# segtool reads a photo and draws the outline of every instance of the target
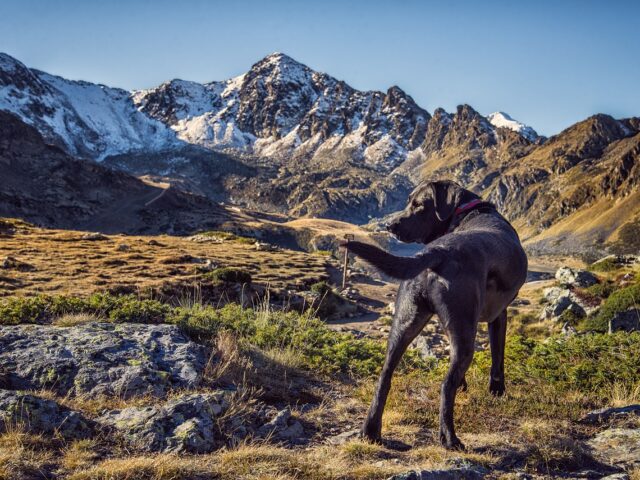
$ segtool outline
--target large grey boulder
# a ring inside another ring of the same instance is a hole
[[[0,390],[0,432],[19,427],[33,433],[59,434],[68,439],[84,438],[90,435],[92,428],[89,421],[84,418],[80,413],[70,410],[60,405],[55,401],[24,393],[6,390]]]
[[[598,283],[597,277],[590,272],[585,270],[575,269],[565,266],[560,268],[556,271],[555,278],[563,285],[567,285],[577,287],[587,287]]]
[[[11,389],[49,389],[61,394],[115,395],[125,398],[140,394],[163,395],[172,388],[189,388],[199,384],[207,358],[205,348],[189,340],[175,325],[162,325],[92,323],[67,328],[51,326],[22,325],[0,327],[0,363],[4,368],[7,381]]]
[[[133,407],[107,412],[95,421],[102,426],[115,430],[132,449],[150,452],[180,452],[203,453],[212,451],[216,445],[216,419],[226,411],[229,405],[228,398],[229,392],[221,390],[206,393],[188,394],[169,401],[162,405],[155,405],[144,407]]]
[[[605,463],[624,468],[635,468],[640,467],[640,429],[622,428],[610,428],[599,433],[593,438],[586,442],[595,458]]]
[[[626,331],[628,332],[640,330],[640,309],[629,309],[629,310],[618,312],[609,320],[609,334],[618,331]]]

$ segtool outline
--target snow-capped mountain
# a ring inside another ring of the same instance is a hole
[[[179,144],[172,130],[160,122],[139,111],[134,104],[130,93],[124,90],[80,81],[72,81],[28,68],[20,62],[5,54],[0,53],[0,109],[17,114],[26,123],[33,126],[50,142],[59,145],[73,155],[98,159],[125,152],[168,148]]]
[[[492,125],[499,128],[507,128],[516,132],[534,143],[537,140],[539,136],[533,128],[522,123],[514,119],[506,113],[498,111],[487,116],[487,118]]]
[[[153,152],[180,148],[187,143],[214,150],[231,151],[259,157],[286,160],[299,159],[323,161],[328,156],[349,158],[350,162],[387,172],[403,163],[425,140],[431,115],[397,86],[386,91],[359,91],[324,73],[317,72],[281,53],[275,53],[254,64],[248,72],[233,79],[202,84],[181,80],[173,80],[151,89],[132,92],[86,82],[68,80],[29,68],[6,54],[0,54],[0,109],[10,111],[38,129],[46,139],[63,147],[71,154],[100,160],[112,155],[135,152]],[[532,142],[538,137],[532,129],[510,127]]]
[[[154,89],[134,92],[133,99],[142,112],[170,126],[181,140],[214,149],[232,149],[260,156],[287,158],[302,156],[309,157],[340,148],[349,148],[352,160],[374,166],[395,167],[405,159],[408,151],[417,148],[424,139],[430,115],[415,104],[411,97],[397,87],[392,87],[385,93],[375,91],[361,92],[326,74],[317,72],[281,53],[274,53],[257,63],[245,74],[229,80],[202,85],[178,80],[168,82]]]

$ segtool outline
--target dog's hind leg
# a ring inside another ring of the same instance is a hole
[[[404,294],[400,293],[410,291],[410,287],[405,288],[401,286],[399,292],[399,297],[396,303],[396,312],[394,316],[388,341],[386,357],[376,388],[369,411],[362,428],[362,435],[372,441],[380,441],[383,412],[390,388],[393,373],[410,343],[421,331],[432,314],[415,304],[415,298],[409,293]]]
[[[445,448],[460,450],[464,449],[464,445],[456,436],[453,422],[455,399],[457,390],[465,380],[465,374],[473,359],[476,323],[471,321],[452,319],[446,323],[448,328],[451,347],[450,365],[441,387],[440,422],[440,441]]]
[[[504,376],[504,356],[506,336],[507,318],[507,312],[506,309],[492,322],[488,325],[492,363],[491,368],[489,389],[490,393],[496,396],[500,396],[504,394],[505,389]]]

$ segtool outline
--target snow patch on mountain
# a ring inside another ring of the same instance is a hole
[[[522,123],[514,119],[506,113],[498,111],[490,114],[486,117],[492,125],[498,128],[507,128],[516,132],[528,140],[533,142],[539,137],[537,133],[533,128]]]

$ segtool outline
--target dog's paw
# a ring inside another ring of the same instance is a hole
[[[495,380],[491,379],[490,381],[489,390],[492,395],[498,397],[503,396],[505,392],[505,385],[503,380]]]
[[[375,428],[365,424],[362,429],[360,433],[361,438],[373,443],[378,443],[378,444],[382,443],[382,439],[380,429]]]
[[[448,441],[444,440],[441,441],[442,446],[446,449],[448,450],[455,451],[465,451],[466,449],[465,445],[456,437],[453,437],[452,439]]]

